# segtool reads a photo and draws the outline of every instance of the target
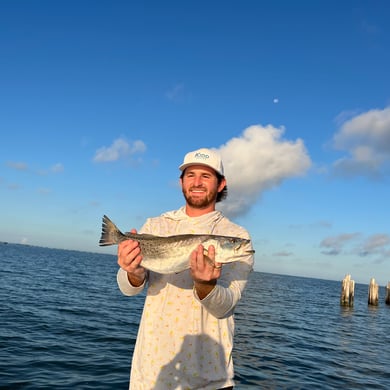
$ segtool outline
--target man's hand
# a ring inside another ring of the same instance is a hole
[[[141,250],[138,242],[130,239],[119,243],[118,248],[118,264],[121,268],[127,272],[128,279],[131,284],[135,287],[141,286],[144,281],[146,276],[146,272],[145,268],[140,265],[142,258]],[[136,233],[136,229],[132,229],[131,232]]]
[[[191,274],[194,281],[194,285],[199,298],[204,299],[214,288],[217,282],[217,279],[220,278],[222,265],[215,262],[215,250],[214,246],[210,245],[207,251],[207,255],[204,254],[204,249],[203,245],[199,245],[197,250],[193,251],[191,255],[190,265],[191,267]]]

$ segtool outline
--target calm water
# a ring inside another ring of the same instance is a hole
[[[128,298],[121,295],[116,284],[116,257],[108,255],[59,250],[0,243],[0,389],[127,389],[131,358],[144,296]],[[390,307],[384,304],[384,287],[380,291],[380,303],[378,307],[368,307],[367,302],[367,285],[357,285],[355,289],[355,304],[353,308],[339,307],[341,282],[266,274],[254,272],[243,300],[236,310],[235,362],[237,389],[390,389]]]

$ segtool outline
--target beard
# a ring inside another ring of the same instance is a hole
[[[191,193],[191,189],[194,189],[190,187],[187,191],[183,189],[182,191],[185,199],[188,205],[194,208],[201,209],[206,208],[215,202],[217,195],[217,191],[210,191],[209,193],[205,192],[203,197],[197,196],[192,196]]]

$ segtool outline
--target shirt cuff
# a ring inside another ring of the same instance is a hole
[[[120,289],[123,294],[128,295],[135,295],[139,293],[144,289],[146,282],[146,276],[144,281],[141,286],[136,287],[132,285],[128,279],[127,272],[121,268],[118,270],[117,277],[117,282]]]

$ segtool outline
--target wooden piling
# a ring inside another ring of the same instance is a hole
[[[388,305],[390,305],[390,282],[387,283],[386,292],[386,296],[385,303]]]
[[[351,275],[349,274],[348,273],[342,281],[342,284],[340,301],[340,305],[345,306],[353,306],[354,302],[354,290],[355,284],[354,280],[351,280]]]
[[[379,302],[379,287],[374,278],[371,278],[369,287],[368,292],[368,304],[370,305],[377,306]]]

